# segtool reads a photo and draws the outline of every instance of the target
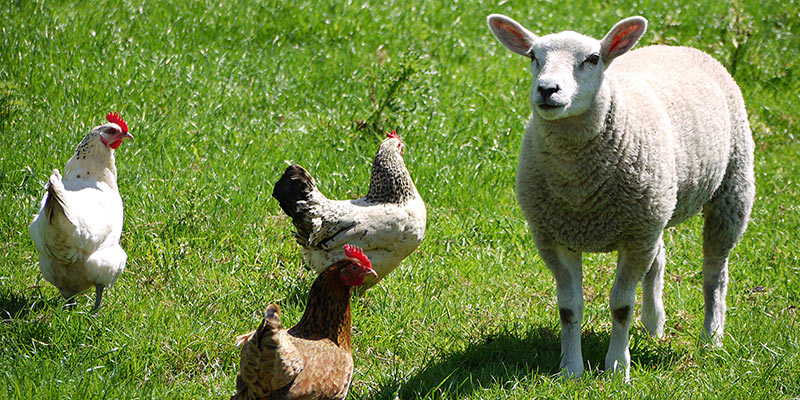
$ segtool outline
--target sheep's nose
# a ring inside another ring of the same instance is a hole
[[[549,99],[553,94],[558,92],[560,89],[559,85],[555,85],[550,87],[548,87],[541,84],[537,87],[538,92],[541,94],[544,99]]]

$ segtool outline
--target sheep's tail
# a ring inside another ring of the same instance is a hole
[[[320,197],[324,197],[317,189],[316,183],[311,175],[300,165],[292,164],[287,168],[282,176],[275,184],[272,195],[278,201],[281,208],[291,219],[297,231],[295,234],[299,243],[304,246],[308,244],[308,239],[313,228],[311,218],[308,214],[309,207],[309,203],[313,198]]]

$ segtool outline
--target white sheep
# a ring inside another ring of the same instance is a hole
[[[619,251],[616,277],[610,293],[611,335],[604,368],[629,376],[629,335],[637,284],[642,279],[641,321],[651,336],[662,337],[665,319],[662,297],[665,259],[663,229],[681,223],[703,208],[703,287],[705,302],[704,336],[720,346],[725,320],[729,254],[746,228],[754,197],[753,144],[743,98],[736,83],[721,64],[703,52],[688,47],[650,46],[626,54],[646,31],[647,21],[641,17],[630,17],[619,22],[600,40],[569,31],[538,37],[507,16],[489,15],[488,25],[501,43],[516,53],[530,58],[533,79],[530,100],[533,111],[522,142],[516,180],[517,197],[541,258],[555,277],[561,324],[562,376],[579,377],[583,371],[580,328],[583,311],[581,252]]]

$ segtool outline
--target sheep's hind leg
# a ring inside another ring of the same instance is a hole
[[[703,289],[705,304],[705,314],[703,335],[715,346],[721,346],[724,331],[726,308],[726,298],[728,278],[728,259],[731,251],[745,230],[752,206],[754,194],[754,187],[752,177],[752,168],[749,172],[745,169],[740,179],[731,179],[727,177],[714,199],[704,206],[703,213],[705,219],[703,237]],[[739,182],[734,185],[730,182]]]
[[[663,238],[660,238],[657,245],[658,249],[651,265],[642,282],[642,293],[641,320],[650,335],[657,338],[661,338],[663,336],[665,320],[666,320],[662,297],[664,284],[664,271],[666,260]]]
[[[582,292],[582,272],[581,253],[571,251],[561,246],[544,247],[537,245],[540,256],[552,273],[555,278],[561,328],[561,361],[560,365],[561,375],[566,378],[576,378],[581,376],[584,370],[581,346],[581,323],[584,303]]]
[[[660,248],[659,241],[652,246],[643,250],[623,246],[619,250],[619,256],[614,285],[611,290],[609,303],[612,319],[612,329],[608,352],[605,361],[605,367],[607,371],[612,371],[623,374],[626,383],[629,379],[630,356],[629,349],[629,331],[632,321],[636,290],[638,283],[645,274],[647,268],[651,266]]]

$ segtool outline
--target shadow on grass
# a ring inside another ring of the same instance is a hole
[[[21,293],[10,291],[6,288],[0,289],[0,346],[7,348],[16,348],[20,347],[29,348],[37,343],[48,343],[52,341],[52,329],[49,321],[52,316],[52,311],[60,308],[60,297],[45,298],[35,286]]]
[[[502,333],[487,336],[477,343],[470,344],[465,350],[452,353],[431,361],[405,382],[395,381],[382,384],[372,399],[404,398],[458,398],[467,396],[483,387],[507,385],[533,374],[555,379],[559,371],[560,355],[560,338],[558,329],[548,328],[537,328],[528,332],[521,338],[518,334]],[[670,348],[654,348],[650,346],[641,346],[642,333],[632,333],[631,341],[632,363],[647,367],[663,366],[675,363],[679,356]],[[603,366],[610,334],[585,331],[582,337],[583,361],[594,370]]]
[[[0,320],[17,319],[23,319],[45,308],[54,308],[59,306],[59,298],[52,298],[48,299],[42,296],[34,287],[25,294],[10,292],[4,289],[0,292]]]

